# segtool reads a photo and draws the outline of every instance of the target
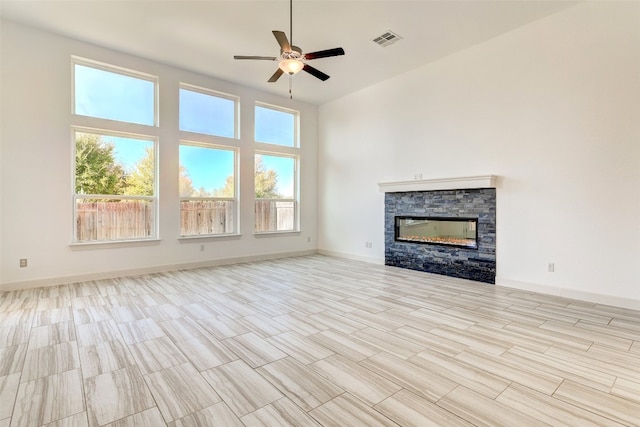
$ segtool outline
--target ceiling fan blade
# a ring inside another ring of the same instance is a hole
[[[241,60],[269,60],[274,61],[277,59],[276,57],[258,56],[235,55],[234,55],[234,59]]]
[[[309,60],[328,57],[344,55],[345,53],[343,48],[339,47],[340,48],[336,48],[319,51],[304,54],[305,59]]]
[[[268,81],[269,82],[276,82],[284,72],[283,71],[282,69],[278,68],[274,74],[272,75]]]
[[[307,64],[305,64],[303,68],[303,70],[317,78],[323,81],[325,81],[330,78],[330,76],[311,66]]]
[[[289,42],[285,33],[281,31],[275,30],[272,31],[272,32],[279,44],[282,51],[285,52],[290,52],[291,50],[291,46]]]

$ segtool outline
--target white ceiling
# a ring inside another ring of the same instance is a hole
[[[313,60],[309,63],[332,77],[323,82],[304,72],[293,77],[293,95],[295,99],[317,104],[322,104],[482,42],[573,5],[576,1],[512,0],[457,0],[379,1],[293,0],[293,42],[307,52],[337,47],[344,47],[345,56]],[[277,83],[266,83],[277,67],[277,62],[261,61],[238,61],[233,59],[233,54],[248,55],[277,56],[280,48],[270,31],[281,30],[289,34],[289,2],[285,0],[170,1],[136,0],[0,0],[0,12],[3,18],[58,33],[66,36],[284,96],[288,95],[289,77],[283,76]],[[372,42],[373,38],[390,29],[404,38],[396,44],[383,48]]]

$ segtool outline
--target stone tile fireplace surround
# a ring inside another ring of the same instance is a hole
[[[495,175],[473,177],[384,183],[379,184],[380,191],[385,192],[385,264],[394,266],[494,284],[496,273],[496,202]],[[419,243],[396,240],[395,221],[396,216],[455,218],[477,218],[477,249],[434,244]]]

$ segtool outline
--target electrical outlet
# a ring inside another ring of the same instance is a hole
[[[311,237],[307,237],[307,242],[310,243],[311,241]]]
[[[201,245],[200,246],[200,251],[204,251],[205,249],[205,245],[203,244]]]
[[[553,263],[548,263],[548,272],[554,272],[555,270],[555,264]]]
[[[372,248],[372,242],[365,242],[365,247],[368,248]]]
[[[27,261],[27,260],[25,257],[24,259],[20,259],[19,263],[20,267],[20,268],[24,268],[28,266]]]

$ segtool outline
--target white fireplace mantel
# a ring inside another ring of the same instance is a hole
[[[378,183],[379,190],[384,193],[391,192],[431,191],[440,190],[470,189],[487,188],[495,188],[496,184],[497,176],[493,175],[483,175],[481,176],[457,177],[451,178],[433,179],[391,182]]]

